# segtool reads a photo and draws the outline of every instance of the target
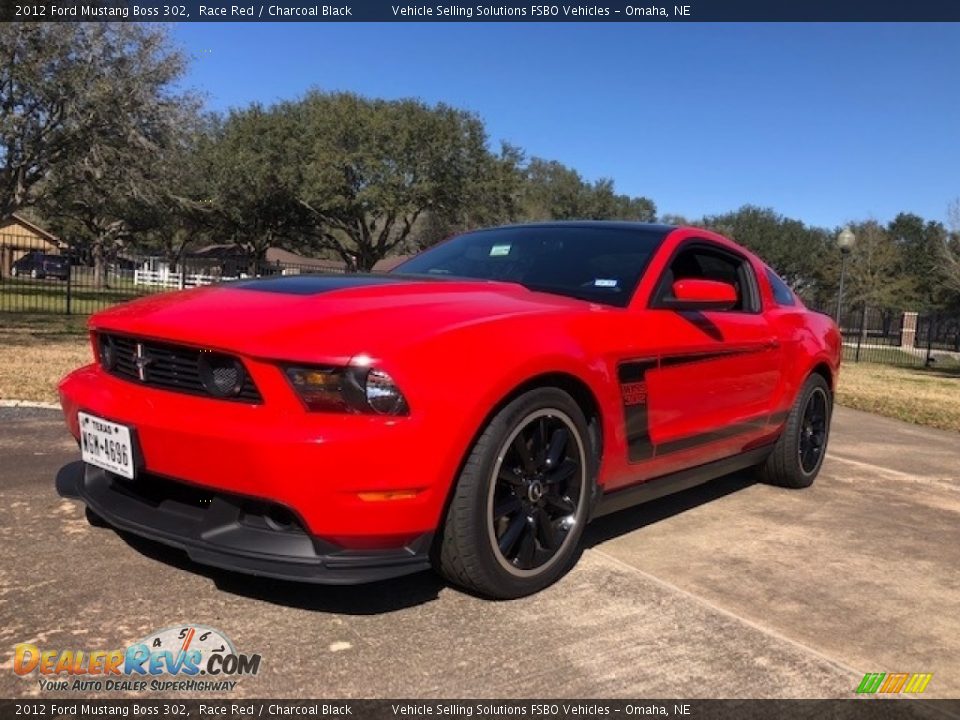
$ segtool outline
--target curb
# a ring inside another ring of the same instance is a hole
[[[53,403],[40,402],[23,400],[4,400],[0,399],[0,407],[27,408],[50,409],[60,409],[60,405]]]

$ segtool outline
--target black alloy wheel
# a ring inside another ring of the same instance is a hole
[[[542,409],[531,414],[521,422],[503,444],[494,469],[488,506],[489,533],[497,559],[508,572],[522,576],[537,572],[554,561],[565,544],[576,521],[577,510],[583,491],[585,453],[572,420],[558,409]]]
[[[822,388],[816,387],[807,399],[800,424],[799,433],[798,452],[801,469],[808,474],[813,473],[821,463],[826,444],[827,434],[827,422],[828,402],[826,394]]]
[[[829,439],[833,400],[830,384],[824,376],[814,373],[808,377],[795,398],[781,432],[768,457],[759,467],[761,479],[770,484],[792,488],[804,488],[811,485],[819,473],[825,457]]]
[[[539,387],[514,398],[492,416],[469,451],[452,492],[434,555],[435,567],[451,582],[484,596],[501,599],[521,597],[543,590],[567,572],[579,557],[580,543],[595,490],[594,481],[598,459],[585,413],[567,392],[555,387]]]

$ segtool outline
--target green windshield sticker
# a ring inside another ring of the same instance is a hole
[[[492,257],[505,256],[509,255],[511,248],[511,244],[501,244],[499,245],[494,245],[491,247],[489,255]]]

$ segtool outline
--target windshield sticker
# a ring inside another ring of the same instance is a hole
[[[490,250],[489,256],[492,257],[506,256],[509,255],[511,248],[511,244],[501,244],[499,245],[493,245]]]
[[[594,286],[597,287],[614,288],[618,286],[618,281],[615,279],[603,279],[599,278],[594,280]]]

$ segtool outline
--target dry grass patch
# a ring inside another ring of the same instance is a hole
[[[72,370],[91,361],[91,352],[85,325],[86,317],[46,315],[29,315],[17,313],[0,313],[0,399],[9,399],[49,402],[57,402],[56,385],[63,376]]]
[[[890,366],[870,363],[845,363],[841,368],[836,401],[842,405],[917,424],[960,432],[960,373],[954,371]]]

